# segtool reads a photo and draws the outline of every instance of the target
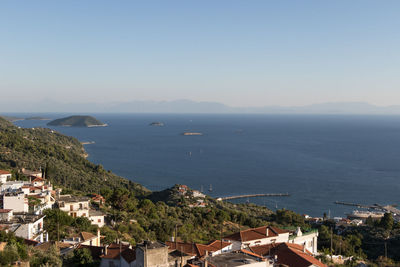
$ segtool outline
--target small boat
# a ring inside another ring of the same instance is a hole
[[[148,125],[152,126],[164,126],[164,123],[162,122],[153,122]]]
[[[213,191],[212,184],[210,184],[208,191],[212,192]]]
[[[202,136],[203,134],[204,133],[196,132],[183,132],[182,135],[187,136]]]

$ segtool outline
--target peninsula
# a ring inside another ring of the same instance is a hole
[[[101,122],[95,118],[91,116],[70,116],[68,117],[57,119],[52,121],[47,124],[49,126],[57,126],[76,127],[103,127],[108,125]]]

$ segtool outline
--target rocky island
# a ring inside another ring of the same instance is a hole
[[[70,116],[68,117],[57,119],[52,121],[47,124],[49,126],[56,126],[75,127],[103,127],[108,125],[101,122],[95,118],[91,116]]]

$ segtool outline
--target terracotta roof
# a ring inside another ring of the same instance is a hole
[[[255,246],[251,246],[249,249],[253,252],[257,254],[257,255],[264,256],[270,255],[271,249],[277,246],[282,243],[277,243],[275,244],[268,244]]]
[[[107,247],[107,255],[104,255],[100,256],[101,258],[110,259],[119,259],[120,255],[129,263],[135,260],[136,258],[136,253],[134,250],[130,249],[128,245],[121,245],[121,249],[119,244],[112,244]],[[120,253],[121,250],[121,255]]]
[[[7,171],[3,170],[0,170],[0,175],[10,175],[11,173]]]
[[[0,209],[0,213],[8,213],[13,210],[11,209]]]
[[[129,249],[129,248],[122,251],[121,256],[129,263],[130,263],[136,259],[136,254],[135,250]]]
[[[80,235],[84,241],[93,239],[97,237],[97,236],[91,233],[87,232],[81,232]]]
[[[46,179],[42,179],[44,178],[33,176],[36,177],[33,181],[32,179],[32,182],[39,181],[43,181]]]
[[[279,236],[277,235],[281,234],[288,233],[289,231],[270,226],[263,226],[256,228],[252,228],[235,233],[223,238],[225,239],[239,241],[243,242],[261,239],[273,237]],[[267,228],[268,230],[268,236],[267,233]]]
[[[221,241],[219,240],[215,240],[207,245],[197,244],[196,245],[197,249],[198,248],[199,253],[199,257],[201,257],[205,256],[206,252],[206,251],[211,252],[213,252],[221,250]],[[232,243],[223,241],[222,244],[222,249],[230,245]]]
[[[188,255],[198,255],[198,250],[197,245],[192,243],[176,242],[177,243],[169,241],[168,241],[164,243],[168,246],[169,250],[177,250],[184,253]]]
[[[245,249],[241,249],[241,252],[246,254],[249,255],[256,257],[262,260],[264,259],[263,257],[257,254]]]
[[[327,266],[312,256],[312,255],[307,249],[304,253],[303,246],[295,244],[287,243],[283,243],[272,249],[272,254],[277,256],[277,260],[279,264],[284,264],[293,267],[307,267],[311,265],[322,267],[327,267]]]

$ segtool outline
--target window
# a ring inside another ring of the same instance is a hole
[[[98,222],[101,223],[101,219],[98,219]]]
[[[75,210],[73,209],[73,205],[70,205],[70,211],[71,211]]]

